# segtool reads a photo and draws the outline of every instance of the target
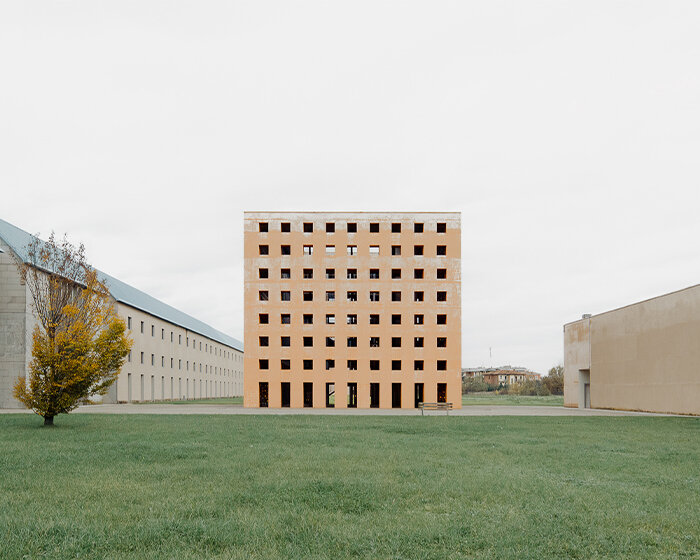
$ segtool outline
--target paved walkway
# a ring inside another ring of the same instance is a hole
[[[216,414],[221,415],[249,415],[253,414],[276,415],[338,415],[421,416],[421,411],[417,409],[320,409],[304,408],[300,409],[284,408],[245,408],[239,405],[183,404],[103,404],[99,405],[80,406],[74,413],[121,414],[158,414],[173,415],[177,414],[190,415]],[[449,416],[672,416],[663,414],[592,409],[582,409],[553,406],[505,406],[472,405],[450,411]],[[23,409],[0,409],[0,413],[30,413],[30,411]],[[433,412],[425,412],[425,416],[445,416],[444,412]]]

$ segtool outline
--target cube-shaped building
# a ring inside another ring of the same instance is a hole
[[[449,402],[456,408],[461,406],[461,230],[460,213],[406,213],[246,212],[244,218],[245,296],[245,348],[244,406],[253,407],[415,408],[422,402]]]

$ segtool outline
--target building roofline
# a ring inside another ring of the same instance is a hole
[[[428,214],[451,215],[461,215],[461,211],[454,212],[436,211],[433,212],[429,211],[264,211],[244,211],[244,214],[280,214],[284,215],[295,214],[335,214],[339,215],[360,214],[368,214],[372,215],[383,214],[391,215],[400,214]]]
[[[183,312],[128,284],[95,268],[101,281],[105,282],[113,299],[118,302],[140,310],[153,316],[236,350],[243,352],[244,346],[240,341]],[[27,260],[26,247],[35,236],[5,221],[0,218],[0,237],[23,263],[32,264]]]
[[[592,314],[588,317],[569,322],[564,324],[564,327],[587,320],[624,309],[646,303],[655,300],[666,297],[697,288],[700,288],[700,284],[696,284],[660,295],[648,298],[608,310],[596,314]]]

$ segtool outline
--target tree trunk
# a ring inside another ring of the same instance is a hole
[[[50,416],[46,415],[48,416],[44,416],[44,426],[52,426],[54,425],[53,418],[54,420],[54,416]]]

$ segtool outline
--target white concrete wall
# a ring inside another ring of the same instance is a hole
[[[11,249],[0,240],[0,248],[3,252],[0,256],[0,408],[19,408],[23,406],[12,396],[13,387],[18,377],[24,377],[27,360],[27,350],[26,339],[31,336],[31,332],[27,330],[27,311],[29,300],[26,287],[20,283],[20,278],[13,260]]]
[[[120,302],[117,306],[118,313],[127,324],[128,333],[134,342],[130,356],[125,363],[114,387],[104,400],[110,402],[151,401],[243,396],[243,353],[213,340],[153,316]],[[130,317],[131,326],[128,330]]]

